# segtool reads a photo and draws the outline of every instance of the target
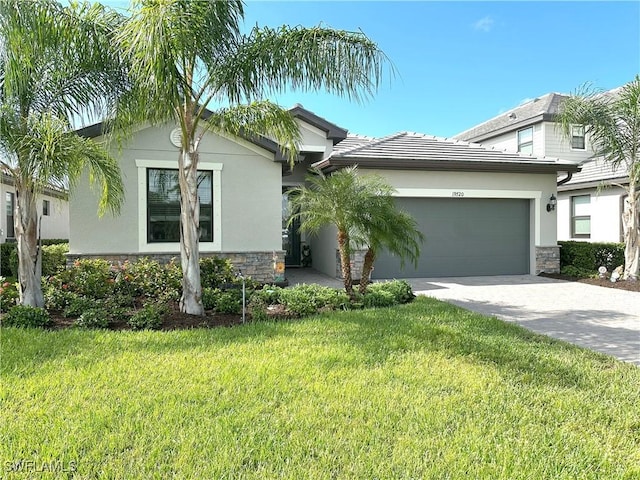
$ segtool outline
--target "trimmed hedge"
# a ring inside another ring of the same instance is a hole
[[[49,275],[57,273],[60,267],[64,268],[66,263],[66,257],[63,255],[68,252],[68,239],[42,239],[41,243],[43,247],[43,275]],[[0,275],[7,277],[17,277],[17,242],[7,242],[0,245]],[[52,253],[51,257],[47,259],[47,250]],[[54,245],[58,247],[52,249],[46,247]],[[65,245],[63,247],[58,245]]]
[[[620,243],[597,243],[574,241],[562,241],[557,243],[561,246],[560,251],[560,264],[561,270],[566,267],[572,267],[583,271],[596,272],[600,266],[605,266],[609,272],[610,272],[620,265],[624,265],[624,244]]]

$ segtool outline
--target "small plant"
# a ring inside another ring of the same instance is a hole
[[[363,300],[363,306],[366,308],[370,308],[389,307],[397,304],[396,298],[394,296],[391,292],[381,289],[376,290],[371,289],[364,295]]]
[[[159,298],[165,301],[176,300],[180,297],[181,281],[181,268],[173,261],[166,265],[162,265],[157,261],[144,257],[132,263],[126,261],[117,271],[115,279],[118,291],[123,294],[136,297],[143,296],[149,298]]]
[[[167,313],[167,308],[165,305],[156,303],[149,303],[132,315],[128,322],[129,326],[134,330],[151,329],[159,329],[162,324],[162,317]]]
[[[48,313],[42,308],[33,307],[24,305],[17,305],[10,309],[8,313],[4,317],[2,321],[4,326],[25,327],[33,327],[40,328],[48,326],[50,323],[50,318]]]
[[[67,306],[63,309],[63,315],[68,318],[71,317],[78,317],[90,310],[94,310],[102,308],[102,302],[86,297],[75,294],[69,297],[69,301]]]
[[[571,265],[567,265],[561,269],[561,274],[576,278],[586,278],[594,276],[594,272],[589,270]]]
[[[15,306],[19,295],[16,284],[6,281],[6,277],[0,277],[0,311],[5,312]]]
[[[79,318],[75,321],[75,325],[82,328],[107,328],[109,325],[109,316],[106,311],[99,309],[90,309],[81,314]]]
[[[212,288],[216,288],[226,284],[232,283],[236,278],[233,264],[227,259],[220,258],[215,256],[213,257],[206,257],[200,259],[201,282],[203,287]]]
[[[370,285],[368,291],[377,293],[384,292],[391,294],[393,301],[392,305],[395,304],[404,304],[411,301],[416,297],[413,293],[411,285],[406,280],[393,280],[389,281],[379,282]],[[367,304],[365,300],[365,307]]]

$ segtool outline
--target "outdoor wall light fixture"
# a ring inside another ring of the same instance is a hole
[[[554,211],[556,207],[557,201],[556,197],[552,194],[546,207],[548,213],[549,212]]]

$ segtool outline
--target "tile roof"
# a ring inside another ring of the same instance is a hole
[[[375,138],[356,134],[349,133],[346,138],[337,144],[334,148],[333,152],[336,154],[344,151],[349,150],[355,147],[364,145],[376,139]]]
[[[573,163],[547,157],[536,157],[531,155],[506,151],[473,143],[411,132],[400,132],[381,138],[371,139],[364,137],[361,142],[354,138],[341,149],[336,149],[328,158],[315,165],[320,167],[341,166],[351,163],[358,163],[363,166],[394,168],[420,168],[427,167],[437,169],[471,169],[475,168],[488,169],[487,166],[492,165],[494,170],[498,171],[502,168],[509,169],[509,165],[513,166],[565,171],[569,170],[576,171],[577,167]]]
[[[557,113],[559,106],[564,99],[568,98],[568,95],[557,93],[549,93],[525,103],[515,108],[503,113],[456,135],[453,137],[461,140],[474,141],[492,136],[500,132],[506,132],[517,128],[521,128],[534,120],[539,121],[550,119]]]

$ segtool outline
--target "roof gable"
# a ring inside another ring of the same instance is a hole
[[[534,99],[471,128],[454,136],[457,139],[477,142],[542,121],[553,121],[559,110],[559,105],[569,96],[564,94],[554,93],[549,93],[540,97]]]

